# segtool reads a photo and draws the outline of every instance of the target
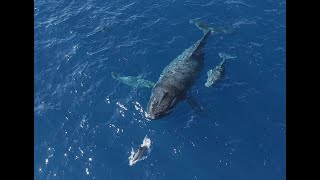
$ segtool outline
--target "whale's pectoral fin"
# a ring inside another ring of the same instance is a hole
[[[140,87],[138,88],[142,87],[149,88],[153,88],[155,84],[154,82],[144,79],[140,78],[138,79],[138,83],[137,87]]]
[[[186,97],[186,101],[196,112],[200,113],[204,111],[204,108],[196,101],[194,97],[190,96],[188,96]]]
[[[136,76],[138,77],[130,76],[123,76],[117,73],[113,72],[111,72],[111,75],[112,77],[120,82],[133,87],[138,88],[154,88],[152,87],[156,84],[154,82],[147,80],[143,79],[142,76],[143,75]]]

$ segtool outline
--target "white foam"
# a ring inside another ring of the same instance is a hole
[[[129,159],[129,165],[132,166],[138,162],[143,160],[147,158],[149,156],[142,156],[139,158],[135,160],[134,161],[134,157],[138,151],[138,149],[136,153],[132,147],[131,149],[131,154],[128,159]],[[152,152],[150,151],[151,143],[151,139],[147,137],[147,134],[143,140],[142,144],[139,146],[143,147],[147,147],[148,151],[148,153]]]

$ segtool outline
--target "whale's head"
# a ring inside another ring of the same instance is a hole
[[[169,114],[173,109],[176,104],[178,103],[179,99],[175,94],[175,93],[166,89],[158,88],[154,88],[152,93],[148,104],[147,109],[146,117],[153,120],[158,119]]]

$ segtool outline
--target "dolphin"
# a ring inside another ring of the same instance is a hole
[[[146,150],[150,150],[149,151],[150,154],[151,139],[147,137],[147,134],[143,140],[143,142],[139,147],[136,153],[133,149],[133,147],[131,153],[131,154],[129,158],[129,165],[131,166],[138,162],[139,161],[144,159],[147,157],[143,157],[144,154]]]

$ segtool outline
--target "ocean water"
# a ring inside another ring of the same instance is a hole
[[[191,179],[200,180],[214,179],[219,180],[271,180],[286,180],[286,1],[220,0],[121,0],[115,1],[105,0],[71,1],[47,0],[35,0],[34,5],[34,127],[34,179],[68,179],[149,180]],[[198,28],[189,23],[189,19],[200,19],[213,27],[231,27],[235,31],[230,34],[215,34],[209,37],[205,50],[205,65],[199,78],[189,93],[205,110],[200,114],[185,102],[181,102],[171,114],[158,121],[149,121],[143,116],[152,90],[145,88],[134,88],[121,83],[111,77],[111,72],[134,76],[140,75],[144,78],[153,81],[157,80],[162,70],[177,56],[201,37],[202,33]],[[238,57],[225,64],[225,76],[210,88],[205,87],[207,72],[223,60],[219,57],[218,52],[224,52]],[[151,146],[144,159],[130,167],[128,158],[132,149],[136,150],[146,135],[152,140]]]

